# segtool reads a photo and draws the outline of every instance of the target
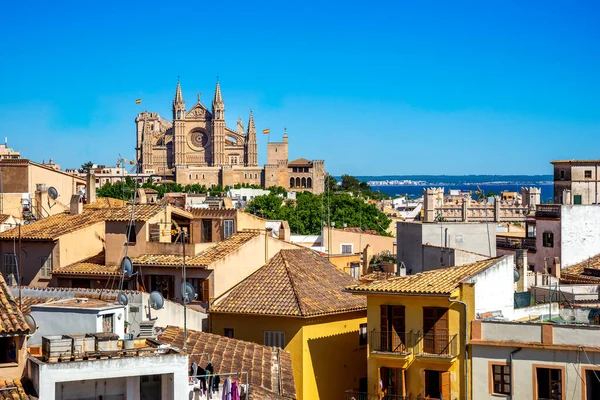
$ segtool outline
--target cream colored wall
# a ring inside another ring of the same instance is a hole
[[[351,274],[350,265],[353,263],[359,263],[360,265],[361,255],[359,254],[352,254],[348,255],[332,255],[328,258],[329,262],[336,266],[337,269],[347,274]],[[363,270],[362,269],[359,264],[359,270]]]
[[[391,237],[362,233],[350,232],[339,229],[331,229],[331,235],[329,233],[330,232],[329,228],[325,227],[323,237],[323,245],[325,250],[330,250],[331,254],[341,254],[341,244],[353,243],[353,252],[356,253],[361,252],[367,244],[370,245],[374,255],[386,250],[391,252],[395,252],[393,244],[396,240],[395,238]],[[330,236],[331,238],[331,248],[329,246]]]
[[[265,246],[265,235],[261,234],[243,245],[241,248],[227,255],[223,258],[211,264],[208,268],[213,270],[215,278],[213,284],[211,295],[212,299],[218,297],[261,267],[277,253],[282,249],[297,249],[298,247],[290,243],[269,237]]]
[[[7,214],[19,219],[22,219],[22,193],[0,193],[0,203],[1,207],[0,214]]]
[[[28,184],[30,193],[35,193],[37,184],[46,184],[48,187],[53,186],[58,190],[59,194],[58,202],[67,205],[70,203],[71,196],[76,193],[76,187],[77,183],[81,184],[85,184],[85,180],[81,178],[78,178],[64,172],[60,172],[33,164],[30,164],[29,169],[29,180]]]
[[[105,245],[105,259],[106,265],[120,265],[122,259],[125,255],[126,247],[125,245],[127,237],[127,228],[128,222],[123,221],[121,222],[106,222]],[[128,246],[127,252],[128,256],[132,258],[144,254],[146,249],[146,241],[148,236],[146,223],[141,222],[135,222],[136,236],[136,243]]]
[[[58,241],[58,255],[57,259],[53,260],[53,268],[55,270],[96,255],[102,251],[104,247],[105,235],[105,223],[102,221],[87,227],[65,235],[61,236]]]
[[[247,229],[257,229],[264,230],[265,226],[266,220],[243,211],[237,211],[237,225],[236,230],[239,231]]]

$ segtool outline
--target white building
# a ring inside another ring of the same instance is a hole
[[[121,340],[125,336],[125,322],[127,315],[127,307],[103,300],[74,297],[30,306],[30,312],[39,328],[29,339],[29,345],[41,345],[43,336],[63,334],[67,330],[72,334],[89,334],[107,332],[117,334]]]
[[[473,321],[471,329],[472,389],[472,398],[478,400],[505,398],[522,400],[557,399],[563,400],[571,399],[595,400],[600,398],[600,326],[586,325],[529,323],[490,321]]]
[[[132,350],[125,350],[126,344],[121,340],[117,345],[118,350],[78,354],[73,357],[65,357],[59,362],[51,361],[43,356],[38,357],[30,356],[28,362],[28,374],[40,399],[49,400],[59,399],[63,400],[112,399],[137,400],[141,399],[154,400],[176,400],[188,398],[188,356],[180,351],[148,339],[132,340]],[[48,349],[53,349],[50,343]]]

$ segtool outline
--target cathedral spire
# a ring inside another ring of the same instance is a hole
[[[250,110],[250,114],[249,119],[247,130],[246,153],[246,166],[258,166],[258,150],[256,138],[256,132],[254,120],[252,110]]]
[[[215,93],[213,102],[216,103],[223,103],[223,101],[221,93],[219,81],[217,79]]]
[[[254,135],[254,137],[256,133],[254,120],[252,110],[250,110],[250,114],[249,118],[247,134],[250,135]]]
[[[180,81],[178,80],[176,88],[176,92],[174,100],[174,104],[184,103],[184,101],[181,89]]]
[[[224,121],[225,120],[224,116],[225,108],[223,99],[221,93],[220,84],[217,78],[215,93],[212,105],[213,115],[216,120],[220,120]]]
[[[181,119],[185,114],[185,102],[183,98],[181,87],[180,83],[178,78],[175,96],[173,102],[173,119]]]

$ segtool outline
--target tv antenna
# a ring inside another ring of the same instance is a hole
[[[48,188],[48,195],[51,199],[57,201],[55,200],[59,197],[59,193],[58,191],[55,187],[52,186]]]
[[[117,296],[118,305],[119,304],[124,306],[128,305],[128,299],[127,295],[123,292],[121,290]]]
[[[164,306],[164,298],[162,294],[160,292],[156,291],[152,291],[150,294],[149,299],[150,307],[155,310],[159,310],[163,308]]]
[[[37,329],[37,325],[35,320],[31,314],[27,313],[23,315],[23,316],[29,328],[30,332],[30,334],[34,334],[35,333]]]
[[[131,259],[127,256],[125,256],[122,260],[121,265],[121,269],[122,273],[125,277],[129,277],[132,276],[133,272],[133,265]]]

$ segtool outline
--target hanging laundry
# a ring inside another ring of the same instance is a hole
[[[238,383],[237,381],[233,381],[232,383],[231,390],[231,400],[241,400],[239,390]]]
[[[192,362],[191,367],[191,374],[193,384],[198,382],[197,376],[197,372],[198,366],[196,362]]]
[[[231,383],[230,378],[226,377],[224,381],[222,389],[222,400],[232,400],[231,387]]]

